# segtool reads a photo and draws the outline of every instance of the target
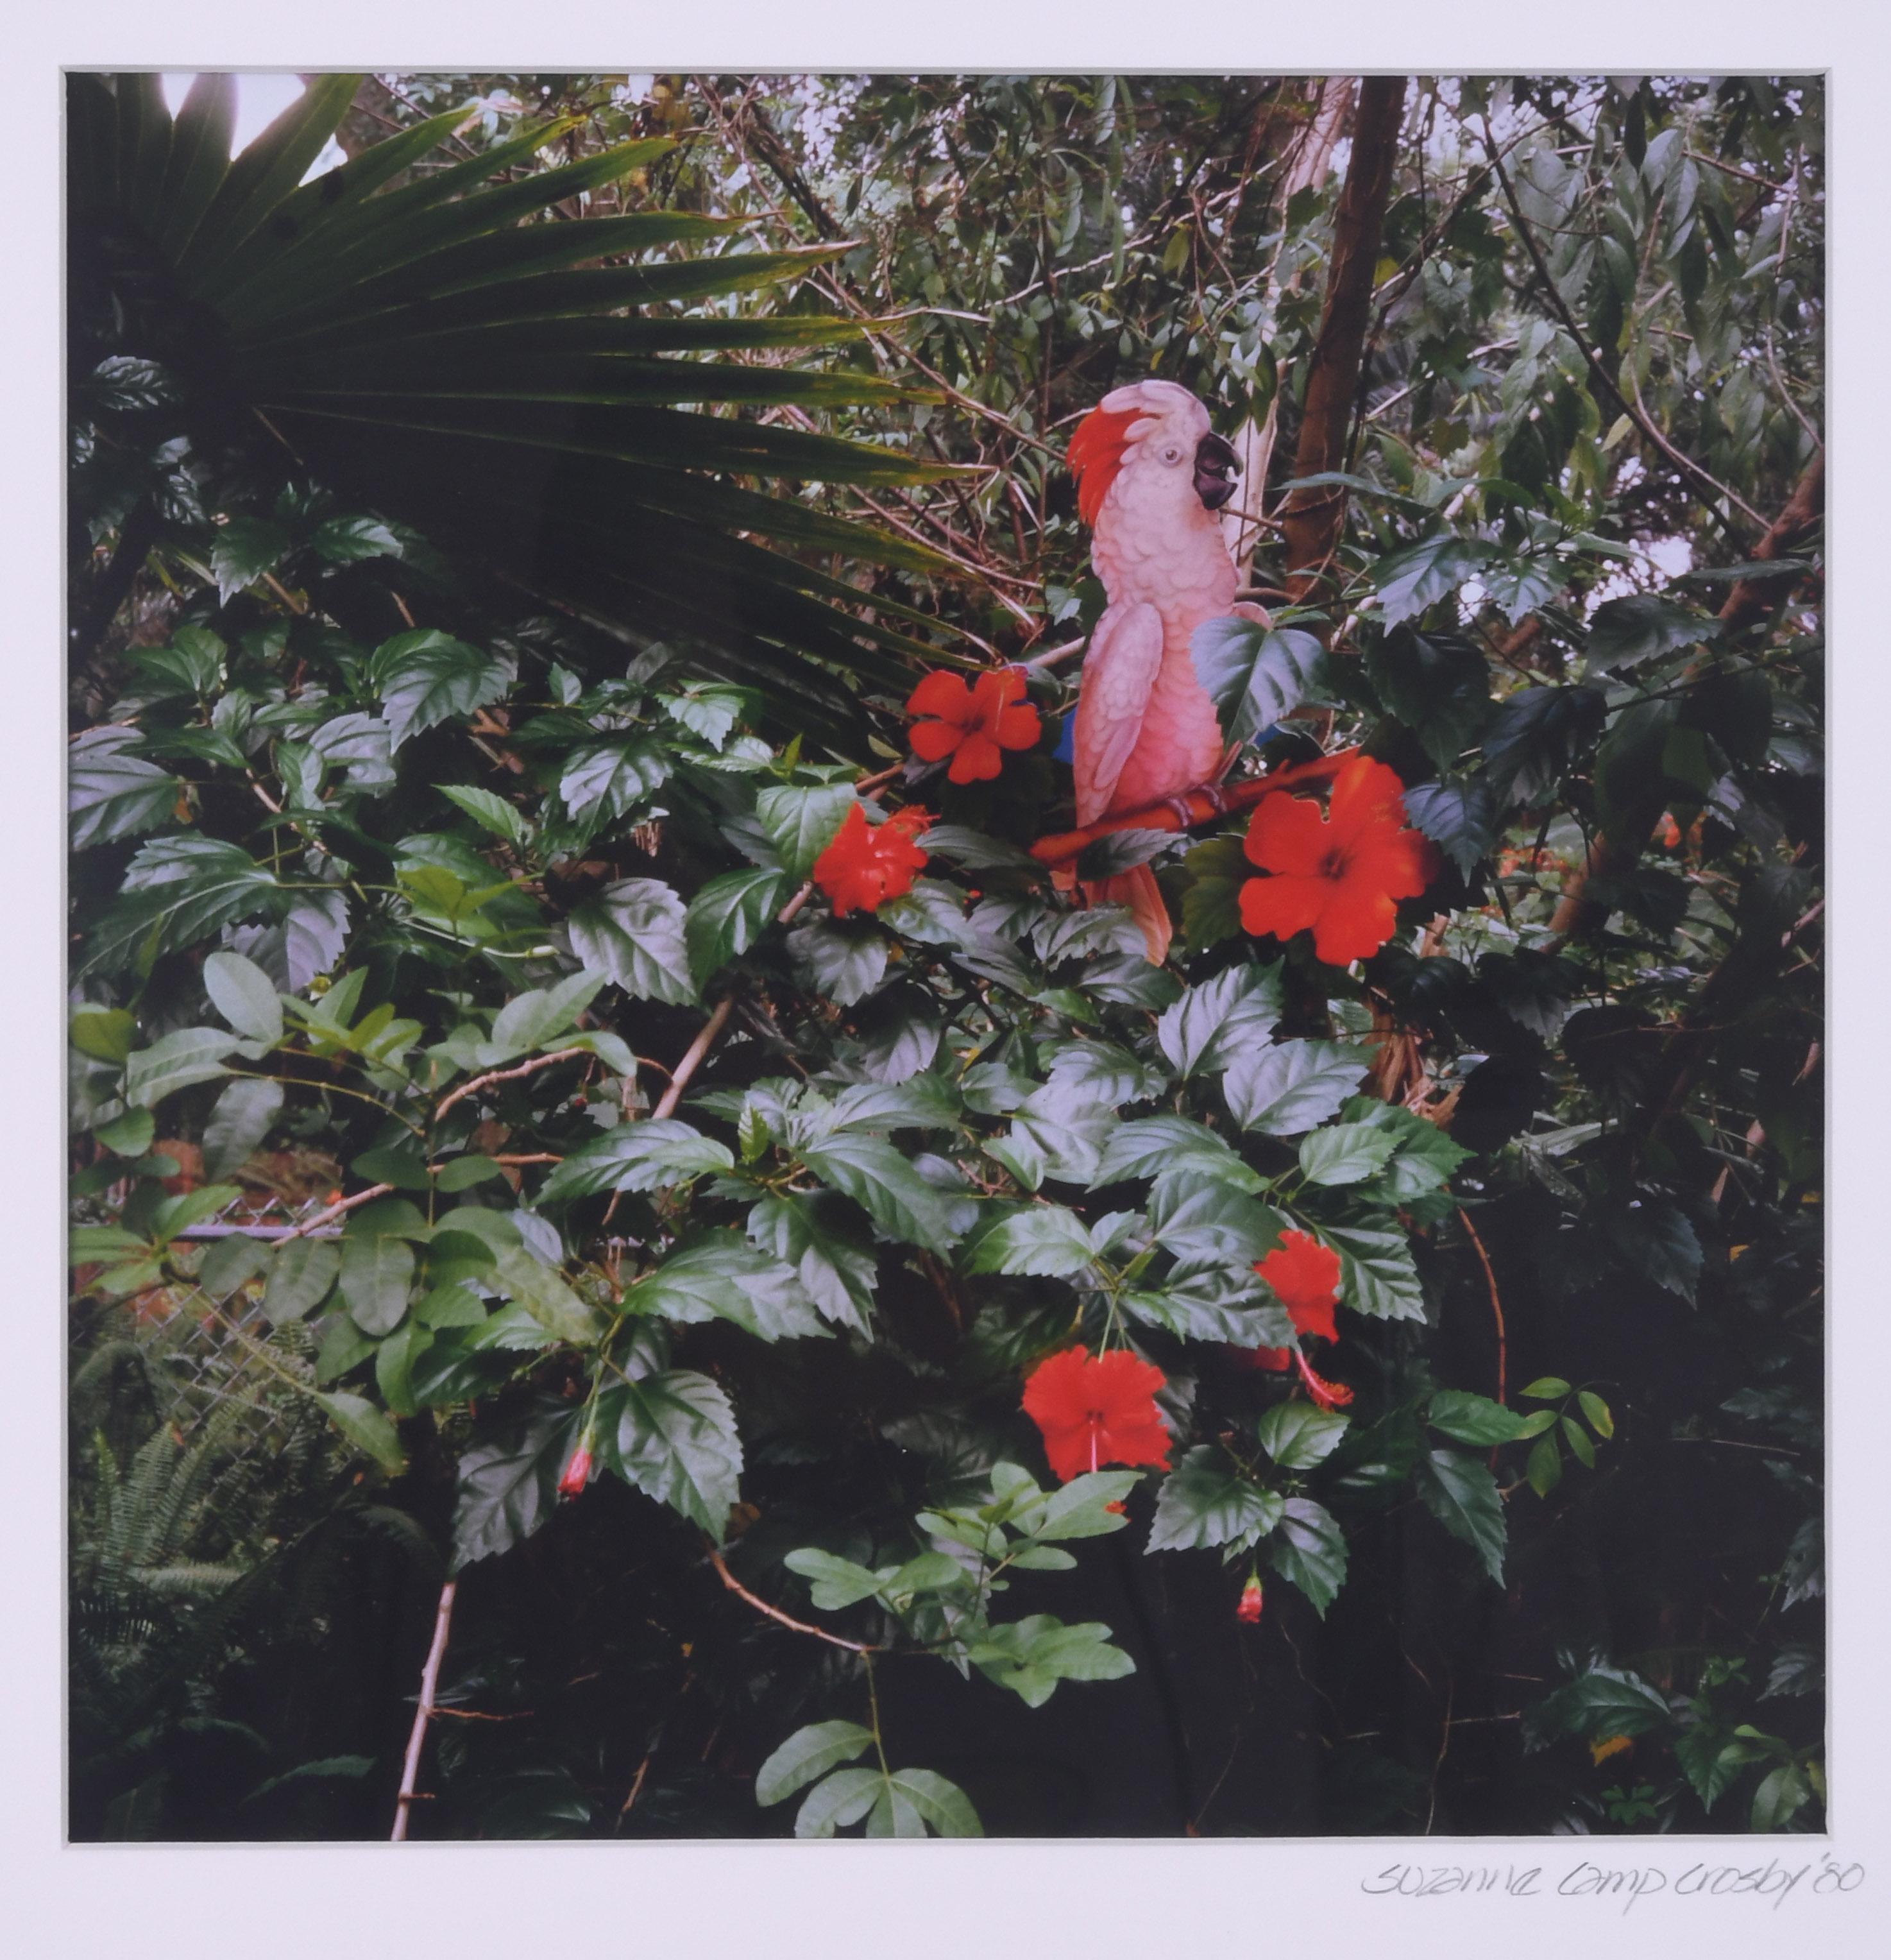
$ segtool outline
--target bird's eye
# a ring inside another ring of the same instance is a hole
[[[1183,450],[1178,447],[1171,445],[1165,448],[1162,453],[1162,460],[1165,464],[1172,465],[1179,463],[1183,459]]]

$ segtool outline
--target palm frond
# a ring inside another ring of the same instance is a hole
[[[668,138],[633,142],[546,169],[532,166],[573,119],[545,122],[472,160],[439,165],[435,154],[456,126],[450,112],[390,137],[306,183],[302,179],[348,111],[359,78],[324,75],[239,155],[230,156],[230,78],[200,75],[174,119],[153,76],[72,76],[69,120],[75,248],[134,286],[151,356],[176,369],[197,426],[266,428],[316,479],[345,488],[491,574],[616,628],[688,636],[786,710],[809,704],[833,730],[858,730],[860,689],[904,691],[913,662],[936,651],[918,632],[930,623],[920,607],[855,588],[796,555],[827,552],[927,577],[954,569],[921,544],[819,510],[794,485],[893,488],[949,473],[893,446],[782,425],[780,410],[885,409],[928,393],[851,371],[777,364],[860,338],[857,323],[820,314],[739,312],[742,295],[790,293],[845,242],[780,252],[741,249],[733,220],[663,208],[572,218],[552,208],[624,179],[674,146]],[[772,349],[768,365],[728,356]]]

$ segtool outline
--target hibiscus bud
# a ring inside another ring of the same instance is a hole
[[[593,1467],[593,1458],[588,1446],[582,1442],[574,1452],[561,1475],[557,1488],[560,1498],[574,1497],[582,1494],[588,1481]]]
[[[1244,1586],[1238,1604],[1237,1617],[1239,1621],[1248,1624],[1258,1624],[1262,1616],[1263,1599],[1263,1588],[1257,1577],[1251,1575]]]

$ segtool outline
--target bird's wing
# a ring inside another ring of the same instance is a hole
[[[1140,734],[1163,652],[1163,630],[1160,615],[1149,603],[1140,602],[1127,607],[1111,606],[1099,621],[1084,662],[1073,743],[1076,819],[1085,826],[1105,814],[1121,772]]]

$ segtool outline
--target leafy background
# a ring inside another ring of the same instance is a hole
[[[415,1831],[432,1835],[742,1834],[819,1825],[1041,1834],[1816,1828],[1823,1813],[1820,590],[1823,247],[1819,86],[1813,81],[1410,81],[1388,106],[1343,78],[330,77],[227,166],[228,78],[204,78],[173,119],[153,78],[72,79],[73,956],[72,1822],[76,1836],[384,1836],[437,1596],[458,1570],[456,1611]],[[1238,932],[1238,832],[1155,861],[1183,939],[1170,972],[1035,885],[1019,848],[1057,823],[1052,746],[1099,606],[1061,453],[1073,422],[1113,385],[1158,372],[1197,390],[1270,485],[1254,584],[1279,632],[1233,637],[1216,670],[1230,731],[1270,763],[1359,740],[1408,784],[1449,868],[1396,940],[1351,974]],[[1162,1484],[1109,1474],[1051,1516],[1022,1373],[1077,1327],[1125,1328],[1165,1368],[1178,1468]],[[923,666],[1031,658],[1044,748],[988,788],[899,775],[899,705]],[[1347,1258],[1340,1346],[1350,1418],[1299,1427],[1305,1405],[1227,1354],[1281,1335],[1279,1309],[1240,1278],[1292,1214]],[[857,779],[942,816],[926,880],[873,921],[832,921],[817,899],[785,920]],[[204,1236],[220,1220],[308,1218],[332,1191],[380,1196],[341,1214],[339,1239]],[[1315,357],[1330,273],[1362,263],[1356,367]],[[1349,197],[1373,126],[1387,134],[1375,239]],[[579,1502],[553,1485],[589,1418],[600,1473]],[[675,1109],[662,1089],[712,1023],[708,1058]],[[1232,1603],[1251,1558],[1268,1606],[1251,1632]]]

